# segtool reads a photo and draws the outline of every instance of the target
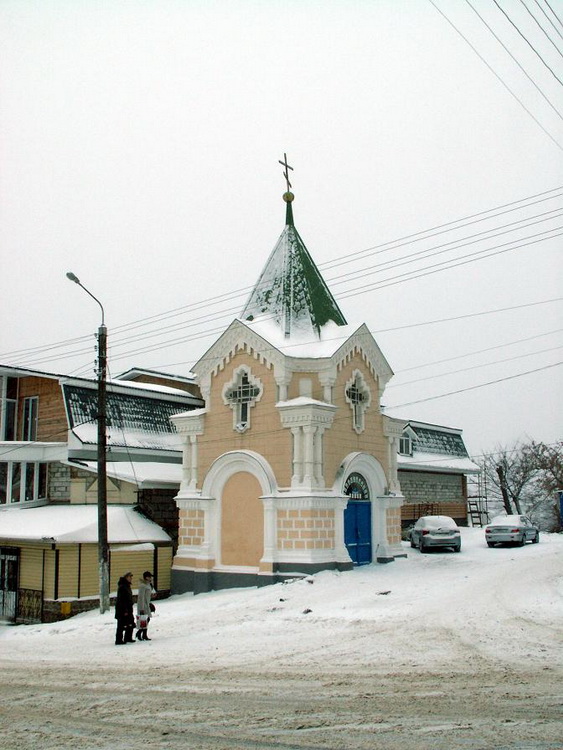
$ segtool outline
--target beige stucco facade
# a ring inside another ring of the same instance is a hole
[[[364,480],[371,513],[371,561],[389,562],[400,554],[400,509],[402,502],[394,459],[400,429],[380,412],[380,395],[392,372],[366,328],[359,329],[329,357],[295,357],[280,350],[240,320],[234,322],[194,368],[206,407],[171,418],[184,441],[182,485],[176,499],[180,517],[179,544],[172,571],[172,591],[201,590],[236,585],[255,585],[328,568],[348,569],[354,565],[345,542],[345,511],[350,502],[346,492],[348,478],[359,476]],[[232,397],[238,388],[247,388],[248,399],[243,412]],[[350,399],[352,384],[362,394],[357,404]]]

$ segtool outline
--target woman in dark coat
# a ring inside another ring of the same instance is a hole
[[[131,583],[133,574],[129,572],[119,579],[115,607],[115,617],[117,620],[117,625],[115,641],[116,645],[135,642],[132,636],[135,622],[134,617],[134,611],[133,596],[131,588]]]

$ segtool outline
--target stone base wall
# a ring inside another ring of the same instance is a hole
[[[334,562],[321,564],[299,564],[299,571],[295,572],[296,564],[274,563],[272,572],[267,574],[214,571],[206,571],[182,569],[172,569],[172,594],[191,592],[195,594],[228,588],[251,587],[259,587],[306,577],[322,570],[349,570],[354,566],[350,563],[339,563]]]
[[[43,604],[42,623],[55,622],[65,620],[83,612],[94,610],[99,608],[99,598],[89,598],[87,599],[66,601],[64,600],[44,600]],[[168,598],[171,594],[170,590],[158,591],[158,595],[153,598],[153,602],[160,599]],[[110,609],[113,611],[115,603],[115,597],[110,598]],[[136,595],[134,599],[136,603]]]

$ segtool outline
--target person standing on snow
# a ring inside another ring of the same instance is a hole
[[[115,607],[115,617],[117,621],[115,644],[120,645],[134,642],[133,635],[134,624],[135,626],[133,596],[131,588],[131,583],[133,575],[130,571],[119,579]]]
[[[151,602],[151,598],[154,592],[152,584],[152,573],[145,571],[142,578],[139,583],[138,589],[137,606],[137,631],[136,636],[138,640],[151,640],[147,634],[148,625],[150,620],[151,611],[152,607]]]

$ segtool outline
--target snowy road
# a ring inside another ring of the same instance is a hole
[[[487,549],[482,530],[463,530],[463,552],[422,555],[406,546],[408,557],[386,566],[369,566],[346,573],[323,573],[303,581],[259,589],[217,592],[196,597],[184,596],[157,603],[158,613],[150,628],[153,641],[120,648],[113,646],[113,616],[90,613],[59,624],[0,628],[2,750],[20,748],[156,748],[292,750],[477,749],[555,750],[563,745],[563,536],[544,535],[540,544],[521,548]]]

